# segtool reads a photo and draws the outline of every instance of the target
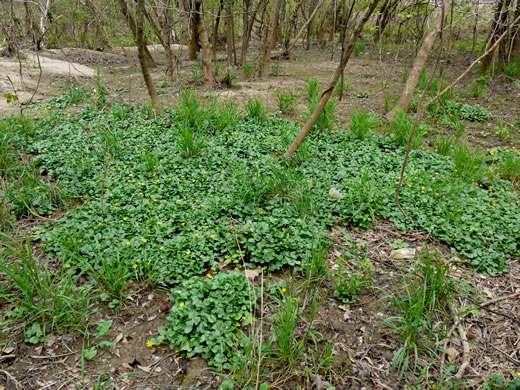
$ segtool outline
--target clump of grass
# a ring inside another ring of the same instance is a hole
[[[177,113],[181,116],[188,126],[193,127],[198,127],[199,123],[200,123],[203,116],[200,109],[200,101],[198,97],[192,90],[188,89],[183,93],[181,94],[179,102],[176,108]]]
[[[471,149],[467,142],[464,142],[456,144],[452,147],[452,156],[454,160],[456,168],[461,173],[463,177],[471,178],[479,181],[484,176],[484,172],[488,170],[484,163],[486,158],[483,152],[479,149]]]
[[[501,177],[507,180],[509,180],[515,185],[519,183],[520,179],[520,158],[516,156],[511,152],[507,152],[503,158],[499,161],[498,166],[498,171]]]
[[[307,98],[308,112],[305,113],[303,118],[306,122],[309,119],[316,108],[321,98],[321,89],[319,85],[319,81],[315,78],[311,78],[307,80]],[[336,107],[334,99],[330,99],[325,106],[324,112],[322,112],[315,125],[314,124],[314,128],[331,130],[336,117],[335,112]]]
[[[473,97],[477,98],[481,97],[487,88],[488,86],[488,77],[484,75],[483,75],[474,80],[471,87],[472,95]]]
[[[221,80],[222,84],[228,88],[232,88],[234,85],[234,78],[232,72],[229,70],[228,69]]]
[[[203,68],[201,63],[197,63],[197,64],[192,66],[191,69],[191,74],[192,82],[196,85],[202,85],[204,76],[204,73]]]
[[[351,122],[351,130],[356,138],[361,140],[366,138],[370,134],[374,127],[379,124],[379,119],[376,114],[372,112],[368,113],[364,112],[358,112],[356,111],[352,113]]]
[[[248,79],[252,78],[254,75],[254,69],[253,65],[249,63],[245,63],[243,66],[243,68],[244,76]]]
[[[403,146],[407,146],[409,141],[410,136],[413,128],[413,122],[404,112],[400,112],[395,115],[393,120],[390,125],[393,131],[395,137],[398,143]],[[411,143],[411,147],[415,149],[419,147],[421,139],[425,132],[422,126],[418,125],[414,133]]]
[[[360,42],[356,42],[353,49],[353,52],[355,56],[358,56],[365,51],[365,47],[364,43]]]
[[[5,276],[5,288],[0,291],[0,298],[12,304],[13,309],[1,315],[2,325],[13,323],[37,324],[42,337],[51,332],[74,331],[81,331],[85,329],[85,318],[89,318],[92,311],[94,296],[93,289],[89,286],[77,288],[76,283],[84,273],[80,272],[76,274],[66,272],[69,265],[65,264],[64,271],[56,273],[50,270],[48,262],[40,262],[33,254],[28,236],[19,242],[9,235],[0,233],[0,253],[3,257],[0,261],[0,270]]]
[[[511,126],[510,126],[501,118],[500,117],[497,126],[495,126],[494,131],[497,137],[502,141],[507,141],[511,139],[512,139],[514,132],[515,129]]]
[[[507,65],[505,71],[506,75],[511,78],[514,79],[520,77],[520,62],[518,61],[510,61]]]
[[[456,140],[457,139],[453,136],[450,135],[446,136],[438,136],[436,140],[435,147],[435,151],[443,155],[447,156],[449,155]]]
[[[432,357],[439,349],[439,343],[444,334],[443,328],[446,322],[445,318],[449,318],[449,305],[459,293],[457,289],[459,284],[451,277],[456,270],[449,262],[443,262],[438,252],[430,253],[427,245],[425,250],[419,254],[419,263],[414,269],[412,273],[404,279],[404,287],[390,295],[390,303],[386,308],[392,308],[395,314],[385,319],[382,324],[389,326],[391,330],[397,334],[402,344],[395,353],[392,368],[400,371],[400,381],[411,365],[415,370],[418,366],[418,360],[421,353]]]
[[[285,91],[277,90],[276,93],[276,98],[277,96],[279,110],[284,114],[290,114],[294,113],[294,111],[297,101],[298,96],[296,92],[290,91]]]
[[[263,102],[260,98],[256,97],[254,99],[250,97],[248,97],[248,101],[246,107],[247,112],[249,117],[254,118],[261,121],[265,120],[267,116],[267,112]]]

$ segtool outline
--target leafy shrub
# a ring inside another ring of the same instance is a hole
[[[242,336],[239,329],[250,321],[250,309],[254,304],[253,287],[249,285],[241,271],[230,271],[223,273],[218,273],[214,277],[209,274],[204,278],[194,278],[186,280],[177,287],[171,290],[170,299],[173,305],[168,316],[168,323],[159,329],[160,336],[153,340],[154,345],[167,342],[172,349],[178,348],[179,352],[185,352],[188,357],[200,354],[203,358],[208,360],[210,366],[227,369],[231,367],[229,360],[232,355],[232,348],[237,345]]]
[[[354,45],[353,52],[355,56],[359,56],[361,53],[365,51],[365,45],[361,42],[356,42]]]
[[[465,120],[480,122],[485,122],[493,119],[493,115],[486,109],[479,106],[470,106],[466,104],[449,100],[445,102],[445,106],[448,112],[452,115],[460,119]]]

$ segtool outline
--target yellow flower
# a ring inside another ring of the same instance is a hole
[[[163,250],[164,250],[164,246],[162,246],[158,249]]]
[[[184,305],[184,302],[181,302],[179,305],[181,308],[184,307],[185,303]]]
[[[156,172],[155,173],[154,171],[153,176],[156,176]]]
[[[169,297],[166,297],[165,300],[165,302],[169,302]]]
[[[143,238],[142,241],[144,243],[148,242],[146,241],[148,240]]]
[[[128,240],[126,243],[127,246],[130,246],[131,244],[130,240],[129,242]]]
[[[174,167],[175,169],[178,168],[175,164]]]
[[[132,174],[127,175],[130,177],[131,177],[134,175]]]
[[[240,322],[237,322],[236,325],[238,327],[242,326],[241,325]]]
[[[215,234],[211,234],[210,238],[211,236],[211,238],[215,238]]]
[[[133,268],[135,269],[139,266],[137,264],[133,264]]]
[[[126,221],[129,219],[126,217],[124,217],[123,220]]]
[[[159,222],[156,224],[161,225],[162,225],[162,222]]]
[[[489,234],[493,234],[493,231],[491,230],[489,230]]]
[[[154,345],[152,340],[148,340],[147,342],[147,346],[150,347],[152,347]]]
[[[200,200],[195,200],[196,203],[200,202],[198,201]]]
[[[191,254],[191,251],[187,250],[189,251],[186,251],[186,254],[189,255]]]
[[[194,236],[197,237],[198,237],[198,233],[194,233]]]
[[[213,277],[209,272],[206,276],[210,279],[213,279]]]
[[[221,185],[222,183],[222,181],[219,181],[218,184]]]
[[[70,264],[66,264],[65,266],[66,268],[70,268],[72,266]]]
[[[115,203],[115,205],[116,207],[120,205],[119,203]]]
[[[177,203],[180,203],[182,201],[179,199],[178,198]]]
[[[171,177],[167,180],[172,181],[172,178]]]
[[[282,288],[282,293],[285,293],[286,292],[286,288]]]
[[[201,172],[204,174],[206,174],[206,171],[204,170]]]
[[[186,226],[185,225],[184,221],[183,223],[181,223],[182,226]]]
[[[156,183],[159,183],[160,181],[160,179],[156,179]]]
[[[439,196],[439,193],[435,193],[436,196]]]
[[[195,179],[192,180],[194,184],[196,181]]]
[[[200,208],[201,206],[203,209],[204,205],[205,204],[201,204]]]

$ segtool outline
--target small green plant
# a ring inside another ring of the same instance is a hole
[[[452,146],[452,154],[455,164],[457,170],[460,171],[463,177],[474,179],[480,182],[480,180],[487,168],[484,163],[486,158],[483,152],[479,149],[471,149],[467,142],[463,142]]]
[[[215,77],[218,77],[220,73],[220,62],[218,61],[213,61],[213,73]]]
[[[319,242],[313,247],[311,251],[307,252],[306,256],[302,261],[302,271],[304,275],[306,280],[312,283],[319,282],[322,278],[326,276],[327,272],[327,256],[328,248],[323,242]]]
[[[196,93],[189,89],[181,94],[176,110],[178,114],[182,117],[185,122],[189,127],[198,128],[200,124],[203,120],[203,115],[200,109],[200,101]]]
[[[45,342],[49,339],[45,335],[45,329],[42,330],[39,323],[33,323],[31,327],[25,330],[24,331],[24,341],[27,343],[33,344],[37,344]]]
[[[396,239],[391,245],[391,246],[393,249],[397,249],[408,248],[409,246],[409,244],[399,239]]]
[[[178,129],[177,144],[178,150],[181,156],[187,159],[196,156],[200,155],[204,145],[204,141],[202,137],[197,133],[195,129],[191,127],[186,126]]]
[[[297,101],[297,93],[292,91],[285,91],[277,90],[276,93],[276,98],[277,96],[279,110],[284,114],[290,114],[294,113],[294,111]]]
[[[435,151],[441,154],[446,156],[450,155],[451,150],[457,139],[453,136],[447,135],[449,136],[441,136],[439,135],[436,140],[435,147]]]
[[[507,65],[505,71],[506,75],[511,78],[514,79],[520,77],[520,61],[510,61]]]
[[[339,276],[335,280],[333,285],[334,291],[334,296],[347,305],[353,304],[359,300],[359,295],[364,288],[370,285],[370,282],[364,279],[362,275],[358,273],[349,274],[345,271],[342,271]]]
[[[203,68],[201,63],[197,63],[197,64],[192,66],[191,69],[191,76],[192,80],[195,85],[202,85],[204,76],[204,73]]]
[[[234,85],[234,78],[232,72],[229,70],[228,69],[221,80],[222,84],[228,88],[232,88]]]
[[[165,342],[169,344],[172,349],[178,348],[181,353],[185,353],[189,357],[199,354],[208,361],[209,365],[227,369],[231,368],[232,347],[237,345],[243,336],[240,331],[240,327],[246,325],[251,321],[250,309],[254,303],[253,292],[253,287],[249,285],[243,273],[239,271],[230,271],[213,275],[208,274],[205,278],[189,278],[171,291],[170,299],[173,305],[171,309],[167,324],[159,329],[159,336],[150,342],[155,345]]]
[[[486,109],[482,107],[478,106],[470,106],[466,104],[449,100],[444,102],[447,111],[453,116],[462,120],[465,120],[477,122],[486,122],[493,119],[493,115]]]
[[[498,162],[498,172],[501,177],[512,182],[515,186],[520,180],[520,157],[516,156],[514,152],[509,151],[507,152],[503,152],[501,157]]]
[[[508,124],[500,117],[498,121],[498,123],[496,127],[495,125],[494,131],[497,137],[502,141],[507,141],[511,139],[512,139],[514,132],[514,128]]]
[[[244,63],[243,68],[244,76],[248,79],[254,77],[254,68],[252,64],[250,63]]]
[[[266,119],[267,113],[263,102],[260,98],[256,97],[254,99],[250,97],[249,96],[246,108],[248,113],[248,116],[256,119],[262,121]]]
[[[484,75],[479,77],[472,83],[471,91],[472,89],[472,96],[476,98],[481,97],[487,88],[488,86],[488,76]]]
[[[96,108],[100,108],[104,107],[107,103],[107,99],[108,91],[106,87],[100,78],[99,72],[100,71],[96,72],[96,88],[94,91],[96,95]]]
[[[86,360],[92,360],[97,354],[98,350],[112,346],[112,342],[105,340],[100,340],[109,330],[113,323],[113,320],[107,320],[96,325],[96,331],[92,333],[89,332],[87,335],[89,340],[90,348],[83,348],[82,353],[82,357]]]
[[[355,56],[358,56],[365,51],[365,47],[364,43],[360,42],[356,42],[354,45],[353,52]]]
[[[378,126],[380,122],[376,114],[372,112],[368,113],[364,112],[358,112],[356,111],[352,113],[351,122],[351,130],[356,138],[360,140],[364,139],[372,132],[374,127]]]
[[[274,76],[280,76],[281,74],[281,68],[280,63],[279,61],[275,61],[272,63],[271,70],[271,74]]]
[[[391,95],[385,95],[384,108],[384,112],[387,113],[391,111],[392,107],[396,104],[397,100],[397,99],[395,96]]]
[[[410,136],[413,129],[413,121],[403,112],[398,112],[395,116],[390,125],[393,131],[395,137],[398,143],[403,146],[407,146],[409,141]],[[421,139],[425,132],[422,126],[418,125],[415,130],[411,143],[412,150],[419,147]]]

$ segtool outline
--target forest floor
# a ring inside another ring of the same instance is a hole
[[[291,375],[270,386],[274,389],[326,389],[334,386],[338,389],[394,389],[421,383],[421,388],[434,388],[434,384],[446,383],[437,388],[482,388],[494,376],[512,380],[520,369],[520,261],[510,258],[508,272],[495,276],[476,272],[453,255],[449,247],[421,231],[400,232],[392,223],[380,222],[365,232],[354,226],[337,226],[328,232],[333,244],[329,250],[327,263],[332,270],[344,247],[352,245],[364,248],[375,269],[373,282],[376,287],[348,307],[332,295],[332,280],[325,280],[318,290],[320,302],[315,329],[333,346],[333,364],[326,375],[306,367],[319,364],[315,361],[299,362]],[[180,388],[215,389],[226,379],[209,368],[201,357],[188,358],[178,355],[167,346],[148,347],[146,342],[157,335],[157,328],[165,323],[172,303],[167,302],[168,291],[135,284],[130,288],[127,301],[116,312],[103,303],[97,304],[95,318],[88,318],[90,322],[113,320],[110,331],[102,338],[113,343],[110,347],[99,351],[95,359],[88,361],[82,360],[83,338],[75,336],[50,335],[44,343],[34,345],[24,342],[23,333],[7,340],[0,339],[0,389],[34,389],[109,388],[131,389]],[[458,297],[455,304],[468,309],[452,327],[438,355],[442,369],[452,364],[454,369],[447,374],[436,368],[431,375],[408,369],[405,379],[399,384],[399,373],[390,369],[400,342],[387,326],[381,326],[381,310],[388,302],[386,291],[409,272],[410,263],[389,256],[396,244],[420,249],[427,244],[431,253],[437,249],[445,263],[450,260],[459,267],[454,276],[473,288],[471,296]],[[108,49],[102,52],[79,49],[44,51],[43,74],[34,99],[42,103],[63,94],[63,83],[77,81],[84,90],[95,90],[96,72],[107,89],[110,102],[133,105],[145,104],[149,101],[136,56],[128,49]],[[219,85],[213,93],[199,92],[209,103],[212,94],[234,101],[243,109],[249,97],[261,97],[270,112],[278,111],[277,90],[296,92],[298,101],[294,114],[281,116],[302,123],[302,115],[307,109],[304,99],[307,78],[315,77],[323,87],[337,65],[338,50],[331,61],[330,49],[296,50],[292,60],[274,62],[274,75],[267,79],[247,78],[242,69],[232,68],[233,86],[229,88]],[[346,86],[342,101],[336,100],[336,130],[349,129],[352,111],[372,111],[381,116],[385,113],[385,99],[397,98],[403,86],[403,71],[410,66],[414,53],[385,48],[381,60],[377,48],[370,47],[367,51],[351,58],[345,73]],[[519,130],[506,140],[499,138],[495,130],[500,118],[511,125],[520,118],[520,83],[501,76],[492,79],[481,97],[472,97],[471,86],[476,75],[474,71],[456,87],[457,100],[470,105],[479,105],[490,110],[496,118],[488,122],[465,122],[465,138],[476,148],[519,147]],[[158,49],[152,51],[158,66],[151,70],[163,104],[174,107],[181,93],[188,88],[199,89],[193,80],[195,63],[182,59],[179,73],[173,81],[166,80],[163,54]],[[1,93],[9,93],[10,87],[6,75],[21,87],[16,61],[1,59],[0,66]],[[472,57],[469,53],[453,52],[446,66],[448,80],[452,80],[469,65]],[[36,62],[29,56],[24,59],[24,83],[35,89],[39,77]],[[450,387],[446,384],[463,362],[468,365],[461,379],[471,381],[471,386],[456,382]],[[37,233],[40,220],[20,219],[19,226],[29,234]],[[427,136],[426,145],[433,148],[436,136],[447,134],[450,130],[439,128]],[[292,274],[287,271],[276,274],[277,280],[291,280]],[[0,105],[1,116],[15,112],[11,106]],[[225,74],[225,62],[219,53],[219,76]],[[318,349],[313,356],[319,361],[324,353]],[[258,277],[253,281],[259,286],[264,282]],[[26,98],[33,94],[26,90],[21,97]],[[23,329],[9,329],[12,335]],[[273,314],[268,307],[262,315]],[[177,52],[183,58],[187,54],[181,50]]]

